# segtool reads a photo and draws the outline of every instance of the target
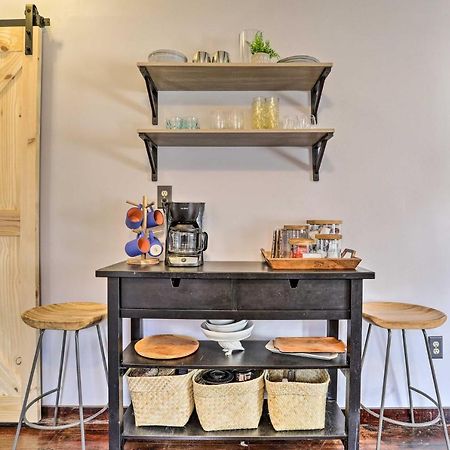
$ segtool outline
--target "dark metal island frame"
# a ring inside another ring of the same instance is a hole
[[[345,271],[274,271],[261,262],[206,262],[202,268],[169,268],[161,264],[148,267],[138,267],[120,263],[98,270],[95,276],[108,278],[108,350],[109,372],[109,450],[121,449],[125,440],[230,440],[243,441],[274,440],[341,439],[346,449],[357,450],[359,446],[359,423],[362,325],[362,285],[364,279],[374,279],[375,273],[364,269]],[[194,412],[188,424],[183,428],[163,427],[135,427],[132,406],[124,412],[122,396],[123,375],[129,367],[156,367],[213,368],[241,367],[246,368],[328,368],[331,378],[326,413],[326,425],[323,430],[276,432],[271,426],[266,407],[258,429],[214,432],[203,431]],[[226,357],[216,342],[201,341],[199,350],[191,356],[180,359],[159,361],[142,358],[134,350],[134,341],[142,337],[142,319],[218,319],[222,318],[264,320],[327,320],[327,335],[338,337],[340,320],[347,321],[347,353],[331,361],[325,361],[274,354],[265,349],[266,341],[244,341],[245,352],[234,353],[231,357]],[[346,379],[346,396],[344,413],[337,405],[337,369],[344,371]],[[131,318],[131,342],[123,351],[122,322],[123,318]]]

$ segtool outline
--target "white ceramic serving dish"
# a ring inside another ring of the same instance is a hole
[[[235,320],[231,319],[213,319],[215,320],[210,319],[212,320],[207,320],[208,323],[215,325],[223,325],[230,324],[235,322]]]
[[[207,328],[212,331],[223,332],[227,333],[244,330],[247,325],[248,321],[246,320],[240,320],[242,321],[235,322],[228,324],[223,324],[219,325],[210,323],[209,322],[205,322]]]
[[[237,341],[248,338],[251,335],[254,325],[252,321],[248,321],[248,322],[244,329],[239,331],[229,332],[222,332],[209,330],[205,321],[201,325],[202,330],[206,337],[212,340],[217,341]]]
[[[178,51],[169,49],[161,49],[153,52],[148,55],[148,62],[158,62],[179,63],[183,63],[187,62],[187,57],[182,53]]]

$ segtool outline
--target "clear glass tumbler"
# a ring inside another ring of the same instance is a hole
[[[260,31],[256,29],[248,29],[242,31],[239,36],[240,60],[243,63],[251,63],[251,57],[250,44],[254,39],[256,34]]]
[[[255,97],[252,103],[252,128],[256,129],[260,129],[265,128],[265,99],[262,97]]]

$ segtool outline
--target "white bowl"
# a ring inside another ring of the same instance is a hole
[[[244,329],[245,329],[246,326],[248,322],[247,320],[242,320],[240,321],[228,324],[220,325],[212,324],[208,322],[205,322],[207,328],[212,331],[223,332],[229,333],[230,332],[240,331]]]
[[[235,322],[235,320],[230,319],[218,319],[216,320],[207,320],[208,323],[215,325],[223,325],[230,324]]]
[[[239,341],[247,338],[251,335],[254,325],[252,321],[248,321],[248,322],[244,329],[239,331],[229,332],[223,332],[208,330],[206,322],[202,322],[201,326],[203,333],[211,340],[223,342],[228,341]]]

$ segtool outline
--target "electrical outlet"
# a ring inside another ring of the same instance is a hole
[[[431,351],[432,357],[434,359],[442,359],[443,357],[443,336],[429,336],[428,339],[428,344]]]
[[[172,201],[172,186],[157,186],[157,204],[158,208],[163,208],[166,203]]]

